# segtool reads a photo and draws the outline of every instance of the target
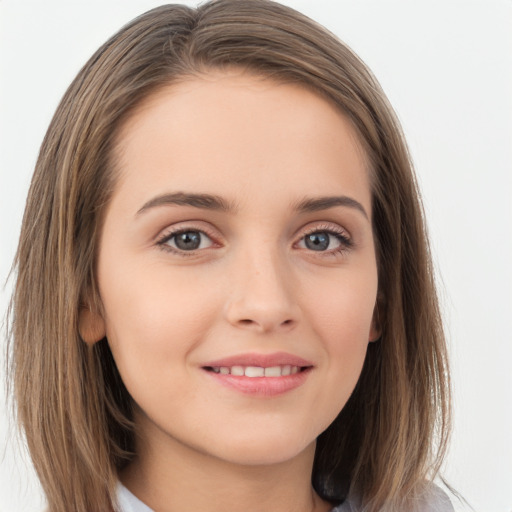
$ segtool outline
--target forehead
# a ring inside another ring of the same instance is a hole
[[[305,191],[319,195],[332,193],[333,184],[339,183],[340,193],[365,191],[365,202],[370,202],[366,158],[353,126],[344,114],[321,96],[300,85],[279,82],[242,71],[233,70],[229,72],[213,72],[164,87],[144,100],[122,126],[117,136],[116,155],[120,172],[118,191],[128,187],[146,194],[161,192],[162,187],[176,190],[192,188],[215,194],[243,193],[250,194],[257,188],[267,190],[267,201],[277,192],[289,191],[304,195]]]

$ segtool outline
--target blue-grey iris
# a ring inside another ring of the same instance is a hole
[[[188,231],[175,235],[175,243],[177,248],[183,250],[193,250],[197,249],[200,245],[201,241],[201,234],[196,231]]]
[[[328,248],[330,240],[329,234],[325,232],[318,232],[307,235],[305,238],[305,244],[307,248],[316,251],[322,251]]]

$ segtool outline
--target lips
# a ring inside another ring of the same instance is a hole
[[[302,370],[303,367],[287,365],[267,367],[255,366],[245,366],[235,365],[230,367],[224,366],[216,366],[207,368],[215,373],[219,373],[223,375],[227,375],[229,374],[239,376],[243,376],[251,378],[266,377],[281,377],[295,374]]]
[[[268,368],[278,366],[286,366],[309,367],[313,366],[313,363],[295,355],[284,352],[276,352],[278,353],[267,354],[247,353],[228,357],[208,362],[202,366],[211,368],[218,367],[228,367],[239,366],[246,367],[250,366]]]
[[[311,362],[297,356],[282,352],[271,354],[242,354],[208,362],[201,367],[216,381],[234,390],[247,394],[264,397],[280,395],[296,388],[304,383],[313,367]]]

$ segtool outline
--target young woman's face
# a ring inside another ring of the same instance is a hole
[[[163,450],[175,445],[240,464],[267,464],[289,460],[313,446],[317,436],[326,429],[344,406],[360,375],[368,342],[379,335],[372,321],[377,291],[377,271],[371,220],[371,193],[364,157],[349,121],[324,99],[298,86],[279,84],[240,72],[216,73],[171,86],[150,97],[121,129],[116,150],[121,175],[106,214],[99,250],[98,277],[108,341],[125,385],[138,407],[137,420],[143,436]]]

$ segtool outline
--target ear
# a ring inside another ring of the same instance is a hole
[[[105,323],[103,318],[99,313],[91,311],[88,307],[81,307],[79,314],[79,332],[82,339],[86,344],[92,345],[104,338],[106,334]]]
[[[372,320],[370,327],[369,336],[369,342],[374,342],[379,341],[382,333],[382,329],[381,324],[379,313],[379,304],[377,300],[376,306],[375,304]]]

